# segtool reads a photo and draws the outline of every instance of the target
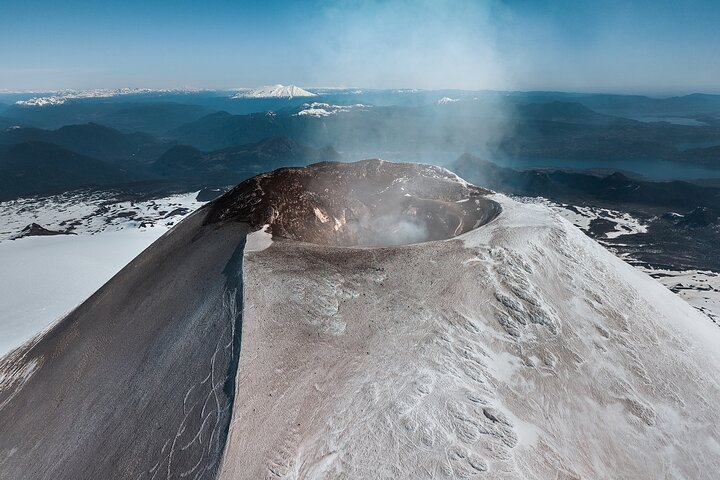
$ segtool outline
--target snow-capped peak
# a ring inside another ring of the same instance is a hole
[[[439,99],[437,103],[440,105],[455,103],[459,101],[459,99],[455,99],[448,97],[441,97],[443,98]]]
[[[243,98],[287,98],[291,99],[295,97],[312,97],[317,95],[294,85],[286,85],[276,84],[278,85],[262,86],[254,89],[244,90],[239,92],[231,97],[232,99]]]

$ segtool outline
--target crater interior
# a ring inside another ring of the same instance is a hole
[[[486,197],[491,191],[468,184],[451,172],[440,167],[421,164],[388,162],[380,160],[365,160],[352,163],[324,162],[301,168],[283,168],[245,181],[214,203],[208,217],[210,222],[233,220],[248,222],[255,229],[267,226],[274,237],[331,246],[391,246],[449,239],[486,224],[500,213],[500,205]]]

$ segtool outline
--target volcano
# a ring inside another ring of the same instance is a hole
[[[178,224],[63,320],[0,361],[0,478],[294,478],[709,478],[720,469],[720,332],[707,319],[650,277],[623,262],[544,206],[522,203],[469,184],[441,167],[370,160],[348,164],[322,163],[303,168],[282,169],[247,180]]]

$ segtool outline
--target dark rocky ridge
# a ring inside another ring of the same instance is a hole
[[[44,227],[36,223],[32,223],[21,230],[21,232],[12,239],[18,239],[26,237],[35,236],[43,236],[66,235],[75,235],[75,233],[66,230],[66,231],[51,230]]]
[[[246,222],[256,229],[268,224],[273,237],[334,246],[378,246],[414,243],[451,238],[487,223],[498,215],[500,208],[497,203],[485,197],[490,191],[467,184],[450,172],[439,167],[416,164],[385,162],[381,160],[367,160],[353,163],[322,162],[305,168],[285,168],[247,180],[216,202],[208,215],[208,221],[215,222],[231,219]]]

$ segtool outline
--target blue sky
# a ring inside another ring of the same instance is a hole
[[[0,90],[43,90],[73,88],[149,87],[154,88],[175,87],[226,88],[288,82],[304,86],[337,86],[599,91],[662,93],[720,90],[720,1],[645,1],[457,0],[293,1],[271,0],[253,2],[222,0],[127,0],[120,2],[80,0],[0,0]]]

